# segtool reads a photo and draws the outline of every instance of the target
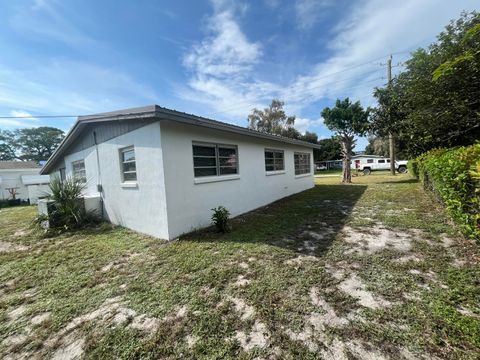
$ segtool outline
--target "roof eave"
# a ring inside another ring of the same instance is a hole
[[[73,140],[75,136],[86,124],[109,121],[118,121],[136,119],[154,118],[171,120],[192,125],[200,126],[259,138],[311,148],[320,149],[321,145],[260,132],[253,130],[205,118],[164,108],[157,105],[131,109],[125,112],[125,110],[78,117],[76,122],[51,156],[40,171],[41,176],[49,173],[61,154],[63,149],[69,145]]]

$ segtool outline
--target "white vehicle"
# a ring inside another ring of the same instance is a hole
[[[377,156],[373,156],[363,155],[361,156],[352,158],[352,163],[351,168],[362,172],[366,175],[369,175],[372,171],[383,170],[390,170],[390,159]],[[407,173],[407,161],[403,160],[395,161],[395,169],[400,173]]]
[[[325,165],[321,164],[316,164],[315,166],[315,170],[318,171],[327,170],[327,167]]]

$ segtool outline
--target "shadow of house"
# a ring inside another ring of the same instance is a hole
[[[327,250],[332,242],[343,227],[353,208],[366,189],[366,185],[321,185],[278,201],[232,219],[232,232],[227,234],[220,234],[212,227],[187,234],[181,237],[181,240],[208,242],[223,242],[262,243],[288,249],[304,255],[318,256]]]

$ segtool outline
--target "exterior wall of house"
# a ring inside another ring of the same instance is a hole
[[[6,189],[9,188],[18,188],[16,198],[18,199],[25,200],[25,201],[29,199],[29,192],[27,186],[24,185],[22,181],[22,176],[27,175],[38,175],[40,170],[41,169],[6,169],[0,170],[0,199],[4,200],[11,199],[11,195],[9,193]]]
[[[101,184],[103,190],[102,194],[104,217],[113,223],[121,225],[143,233],[165,239],[169,239],[163,168],[163,158],[159,122],[155,122],[98,144],[98,164],[96,146],[91,146],[79,151],[68,154],[64,158],[66,176],[72,176],[73,172],[72,162],[84,159],[87,180],[86,187],[84,192],[86,196],[99,196],[97,184]],[[120,149],[134,145],[136,162],[137,181],[133,183],[123,183],[122,178],[120,155]],[[50,176],[59,176],[58,168]]]
[[[265,205],[274,201],[310,188],[314,187],[313,164],[313,150],[310,148],[236,134],[168,121],[161,121],[161,138],[163,153],[169,232],[170,238],[174,238],[184,233],[209,225],[211,221],[212,208],[223,204],[235,216]],[[236,145],[238,149],[239,172],[238,176],[219,177],[213,182],[204,182],[204,178],[194,179],[192,142],[201,142],[230,145]],[[274,175],[267,175],[265,169],[264,148],[284,150],[285,166],[285,172]],[[294,167],[294,152],[310,153],[311,173],[307,175],[295,176]]]

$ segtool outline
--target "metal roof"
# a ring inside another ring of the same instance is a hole
[[[191,125],[205,127],[228,132],[291,144],[312,148],[320,148],[320,145],[276,135],[265,133],[231,124],[182,112],[161,107],[157,105],[152,105],[143,107],[127,109],[78,117],[76,122],[42,169],[40,174],[47,174],[53,167],[64,151],[87,124],[111,121],[119,121],[154,118],[160,120],[167,120],[174,121]]]

